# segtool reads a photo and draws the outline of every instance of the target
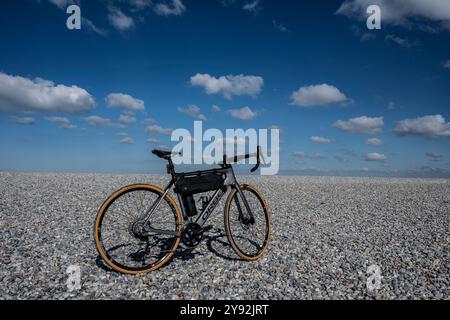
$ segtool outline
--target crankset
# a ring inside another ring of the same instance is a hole
[[[205,229],[200,226],[199,224],[192,222],[191,221],[184,229],[181,235],[181,238],[183,242],[187,247],[192,248],[198,246],[203,239],[204,237],[204,233]]]

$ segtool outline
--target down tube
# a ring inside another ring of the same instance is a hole
[[[196,221],[196,223],[200,225],[201,226],[203,226],[211,214],[215,209],[223,196],[226,192],[226,190],[218,189],[214,194],[207,206]]]

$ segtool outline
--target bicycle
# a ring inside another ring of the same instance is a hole
[[[226,235],[231,246],[238,256],[245,261],[255,261],[261,258],[269,243],[271,228],[267,203],[255,188],[250,185],[238,183],[231,163],[236,163],[241,160],[256,157],[256,164],[250,171],[255,172],[260,165],[261,149],[259,145],[255,153],[227,158],[224,154],[223,161],[219,163],[220,167],[208,170],[180,173],[175,172],[172,156],[180,154],[156,149],[151,153],[167,161],[167,173],[171,175],[170,183],[163,189],[147,184],[134,184],[122,188],[112,194],[99,209],[94,226],[94,236],[96,247],[103,261],[114,270],[129,274],[138,274],[153,271],[163,266],[172,258],[181,241],[188,248],[195,248],[200,244],[206,231],[210,230],[212,226],[205,227],[206,222],[213,212],[224,195],[231,190],[225,203],[224,216]],[[214,191],[211,197],[201,196],[202,207],[199,213],[193,195],[204,193]],[[168,193],[173,188],[180,205],[181,213],[175,201]]]

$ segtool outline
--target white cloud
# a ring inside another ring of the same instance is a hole
[[[111,120],[109,119],[98,116],[92,115],[94,116],[89,116],[84,118],[85,121],[90,125],[96,127],[112,127],[114,126]]]
[[[35,119],[31,117],[12,117],[13,121],[17,124],[20,125],[34,125],[35,123]]]
[[[293,156],[301,159],[323,159],[326,157],[319,153],[313,153],[309,154],[302,151],[298,152],[294,152],[293,155]]]
[[[0,72],[0,111],[7,112],[25,112],[58,113],[68,113],[72,114],[89,111],[95,106],[95,102],[92,96],[85,90],[76,86],[55,85],[53,82],[39,78],[34,79],[34,80],[18,76],[12,76]]]
[[[351,29],[354,35],[360,39],[360,42],[364,42],[375,39],[376,37],[376,36],[373,32],[369,32],[368,30],[355,25],[352,25]]]
[[[416,136],[422,136],[431,138],[450,137],[450,123],[446,122],[445,118],[441,115],[427,115],[429,116],[420,117],[413,119],[407,119],[399,121],[396,126],[394,130],[398,135],[403,136],[411,135]]]
[[[242,8],[242,9],[250,12],[256,14],[260,9],[260,0],[254,0],[250,2],[247,2]]]
[[[190,105],[185,108],[178,107],[178,109],[177,110],[182,113],[184,113],[196,119],[202,120],[203,121],[207,121],[207,120],[206,116],[202,113],[201,114],[201,110],[198,106],[194,105]]]
[[[162,142],[158,139],[152,138],[148,138],[147,141],[149,143],[157,145],[161,143]]]
[[[236,118],[242,120],[253,120],[257,115],[257,113],[253,111],[247,106],[240,109],[232,109],[228,110],[228,113],[234,118]]]
[[[417,46],[419,43],[417,41],[411,42],[409,39],[400,37],[395,35],[389,34],[385,37],[386,42],[387,41],[392,42],[400,46],[408,49]]]
[[[171,135],[173,130],[174,129],[168,128],[164,128],[158,125],[154,124],[155,125],[149,125],[145,130],[145,131],[147,134],[154,133],[164,135]]]
[[[135,117],[128,115],[120,115],[119,119],[119,123],[123,125],[130,125],[136,123],[136,121],[137,121]]]
[[[113,108],[117,108],[132,112],[145,110],[145,104],[143,100],[137,99],[127,94],[117,93],[111,93],[106,97],[106,101],[109,107]]]
[[[109,7],[109,9],[108,18],[111,24],[117,29],[121,31],[125,31],[131,29],[135,24],[133,18],[126,15],[119,9],[114,7]]]
[[[340,14],[363,21],[367,19],[366,9],[370,5],[379,5],[382,13],[382,22],[387,24],[398,25],[408,27],[420,21],[427,20],[439,23],[441,26],[450,30],[450,1],[444,0],[358,0],[346,0],[335,13]],[[419,26],[424,24],[420,22]]]
[[[228,7],[232,5],[237,1],[235,0],[219,0],[219,1],[224,7]]]
[[[369,138],[368,140],[367,138],[366,144],[370,146],[381,146],[383,145],[383,141],[377,138]]]
[[[83,29],[87,29],[96,33],[102,36],[106,36],[108,33],[107,31],[102,29],[98,27],[90,20],[86,18],[82,17],[82,19],[81,24],[82,24],[81,28]]]
[[[152,4],[152,0],[127,0],[130,5],[134,11],[137,11],[145,9],[151,6]]]
[[[317,136],[313,136],[309,139],[311,139],[311,141],[321,144],[329,144],[335,141],[333,140],[335,139],[322,137]]]
[[[69,123],[64,123],[60,125],[59,128],[64,129],[76,129],[77,127],[76,125]]]
[[[65,9],[70,5],[74,3],[74,1],[72,0],[47,0],[51,3],[55,5],[59,8],[61,9]]]
[[[450,69],[450,60],[447,60],[447,61],[443,63],[443,67],[446,69]]]
[[[395,102],[391,101],[388,103],[388,110],[394,110],[397,106]]]
[[[384,126],[384,122],[383,117],[376,117],[372,118],[365,116],[354,118],[345,121],[339,120],[335,122],[333,126],[341,131],[354,133],[373,134],[378,133],[382,131]]]
[[[155,5],[153,9],[156,14],[163,16],[172,16],[170,15],[178,16],[182,15],[186,10],[186,8],[184,4],[183,4],[181,0],[171,0],[171,3],[166,2],[162,3],[162,2]]]
[[[296,91],[292,93],[291,100],[291,105],[299,106],[304,107],[308,107],[323,106],[335,103],[342,103],[347,101],[347,98],[340,90],[333,86],[326,84],[316,85],[304,86],[300,88]]]
[[[443,156],[444,155],[440,154],[434,152],[430,152],[425,154],[429,159],[429,160],[434,162],[438,162],[442,160]]]
[[[118,142],[121,144],[134,144],[134,140],[130,137],[128,136],[126,137],[125,137]]]
[[[49,122],[54,123],[60,124],[59,128],[64,129],[73,129],[77,128],[77,126],[72,124],[68,118],[64,117],[45,117],[44,119]]]
[[[134,139],[130,137],[130,135],[126,132],[120,132],[116,135],[123,138],[119,140],[120,145],[121,144],[134,144]]]
[[[66,124],[70,123],[70,120],[68,118],[64,117],[45,117],[44,119],[49,122],[53,123]]]
[[[264,83],[263,78],[258,76],[231,75],[223,76],[216,78],[207,74],[197,74],[191,77],[190,81],[191,85],[203,87],[207,94],[222,94],[226,99],[230,99],[234,96],[239,96],[248,95],[254,97],[260,93]]]
[[[118,136],[123,138],[118,142],[121,144],[134,144],[134,139],[131,138],[127,132],[120,132],[116,134]]]
[[[387,160],[388,158],[384,154],[376,153],[368,153],[365,158],[365,161],[369,161],[372,162],[376,161],[383,162]]]
[[[221,112],[221,108],[219,106],[215,105],[213,105],[212,108],[212,112],[218,113]]]
[[[289,31],[285,25],[280,22],[276,21],[277,20],[273,20],[272,22],[275,29],[276,29],[284,33]]]
[[[157,124],[157,121],[155,119],[151,118],[145,118],[143,121],[144,124],[149,125],[153,124]]]

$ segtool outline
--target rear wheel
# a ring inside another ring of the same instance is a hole
[[[241,185],[241,189],[249,205],[252,215],[249,215],[243,200],[237,189],[233,189],[226,202],[225,207],[225,227],[228,240],[235,252],[243,259],[247,261],[255,261],[261,258],[269,243],[270,235],[270,221],[268,208],[263,198],[253,186],[247,185]]]
[[[168,194],[164,197],[145,225],[143,218],[147,211],[164,192],[159,188],[149,185],[139,184],[125,187],[112,194],[102,205],[97,215],[94,228],[94,236],[97,249],[100,255],[107,265],[119,272],[134,274],[148,272],[158,269],[170,260],[179,244],[182,227],[182,218],[174,200]]]

